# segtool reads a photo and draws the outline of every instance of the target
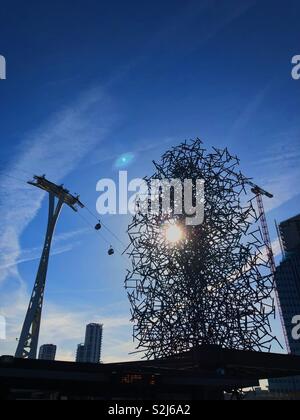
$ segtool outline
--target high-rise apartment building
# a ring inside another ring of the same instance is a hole
[[[39,352],[39,360],[41,360],[54,361],[56,356],[57,347],[54,345],[50,344],[46,344],[46,345],[41,346]]]
[[[277,268],[275,277],[285,326],[288,338],[291,353],[295,355],[300,355],[300,341],[294,338],[292,332],[294,327],[293,320],[295,316],[300,315],[300,215],[299,215],[281,223],[279,227],[279,234],[284,256],[283,260]],[[269,380],[270,391],[275,392],[288,393],[300,391],[300,377],[293,378]]]
[[[85,361],[85,348],[84,344],[79,344],[77,348],[76,357],[76,362],[79,363],[84,363]]]
[[[98,364],[101,360],[102,341],[103,333],[103,325],[101,324],[92,323],[92,324],[87,325],[86,330],[85,340],[84,344],[78,345],[76,358],[76,362],[83,363],[93,363]]]

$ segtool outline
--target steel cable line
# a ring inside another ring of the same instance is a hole
[[[90,210],[86,205],[85,208],[90,214],[93,217],[98,221],[99,221],[104,228],[124,247],[127,248],[127,246],[109,227],[104,224],[101,218],[97,217],[97,215]]]
[[[125,252],[122,252],[116,248],[115,248],[118,253],[122,256],[124,257],[124,255],[126,251],[129,247],[126,245],[124,243],[103,221],[98,218],[96,214],[91,211],[86,205],[85,207],[84,207],[91,216],[101,223],[101,227],[102,225],[109,233],[111,235],[125,248]],[[0,171],[0,176],[6,177],[17,181],[22,183],[27,184],[27,181],[24,180],[13,175],[11,175],[6,172],[2,171],[1,173]],[[83,220],[86,224],[94,230],[94,227],[90,221],[85,218],[82,214],[78,212],[78,214]],[[107,238],[99,231],[98,230],[99,235],[111,248],[111,244]],[[33,176],[26,171],[21,169],[17,170],[20,171],[27,175],[28,175],[32,177]]]
[[[94,230],[94,227],[88,219],[84,217],[81,213],[78,212],[79,217],[90,227]],[[105,236],[99,231],[98,232],[97,232],[99,235],[111,248],[111,244]],[[124,258],[125,258],[124,255],[119,249],[115,248],[114,248],[118,254]]]

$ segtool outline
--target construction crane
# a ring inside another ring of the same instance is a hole
[[[291,351],[286,328],[284,320],[278,291],[276,281],[276,264],[269,229],[263,201],[263,196],[270,198],[274,198],[273,194],[268,192],[252,182],[248,180],[248,184],[252,187],[251,191],[255,194],[256,198],[262,230],[263,239],[266,247],[268,260],[269,264],[273,277],[275,289],[276,300],[281,322],[285,340],[286,347],[290,355]]]
[[[73,196],[63,185],[59,186],[47,180],[44,174],[43,176],[35,176],[33,181],[27,183],[31,185],[47,192],[49,196],[49,206],[48,223],[45,241],[36,279],[19,341],[15,356],[16,358],[29,359],[36,359],[37,353],[39,336],[44,297],[46,280],[49,262],[51,246],[54,232],[61,211],[64,204],[68,205],[75,213],[80,208],[86,207],[79,201],[79,196]]]
[[[228,168],[223,169],[230,175],[235,177],[240,176],[244,178],[245,183],[251,187],[251,191],[255,194],[256,198],[259,215],[259,217],[261,224],[263,239],[266,247],[269,266],[273,277],[275,293],[276,301],[280,318],[286,346],[288,353],[291,354],[290,343],[289,345],[288,335],[285,324],[278,291],[276,281],[276,264],[267,220],[264,204],[263,197],[266,197],[271,199],[274,198],[274,195],[260,187],[249,179],[240,174],[239,175],[230,169]]]

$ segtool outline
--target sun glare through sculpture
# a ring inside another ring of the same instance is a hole
[[[131,244],[128,252],[132,260],[132,266],[127,275],[125,284],[132,309],[133,335],[137,343],[137,351],[144,353],[146,359],[169,357],[203,345],[214,345],[224,348],[257,351],[270,351],[274,342],[278,342],[272,331],[271,322],[275,314],[273,277],[271,272],[269,259],[265,252],[265,244],[260,225],[260,217],[256,207],[256,196],[249,186],[249,179],[242,173],[238,157],[229,153],[228,149],[206,149],[200,139],[182,143],[164,153],[159,162],[154,162],[155,170],[152,176],[145,177],[150,189],[152,180],[200,179],[205,181],[205,217],[203,223],[195,226],[187,224],[185,215],[177,215],[174,211],[175,204],[170,206],[169,212],[137,213],[129,225],[128,232]],[[186,197],[183,190],[183,202]]]
[[[179,242],[183,239],[183,232],[181,228],[177,225],[175,224],[171,224],[167,226],[165,231],[165,235],[167,242],[172,243],[170,244],[175,244]]]

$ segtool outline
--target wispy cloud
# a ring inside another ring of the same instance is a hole
[[[137,355],[128,355],[134,351],[135,347],[134,343],[130,339],[132,327],[127,311],[121,312],[117,315],[113,317],[112,303],[106,306],[96,307],[98,306],[84,305],[79,307],[67,308],[53,303],[48,300],[45,304],[43,316],[43,320],[40,337],[40,344],[52,343],[58,346],[57,360],[74,361],[76,352],[77,345],[84,340],[85,330],[85,324],[92,322],[99,322],[104,324],[103,359],[104,362],[113,362],[137,359]],[[0,354],[14,354],[16,347],[16,339],[20,334],[20,329],[24,318],[24,314],[27,308],[29,296],[25,287],[21,286],[8,296],[2,297],[1,308],[1,313],[7,320],[7,340],[1,342]],[[120,301],[114,304],[115,308],[120,308]]]
[[[248,0],[241,2],[232,4],[232,2],[213,2],[210,1],[206,2],[199,2],[199,9],[198,13],[203,13],[203,8],[206,6],[209,12],[207,16],[206,24],[201,25],[203,33],[195,43],[195,44],[191,49],[199,48],[199,47],[207,42],[221,32],[228,26],[233,24],[233,22],[239,19],[244,15],[252,8],[257,4],[257,0]],[[211,13],[216,17],[214,20],[211,20]]]
[[[7,176],[23,178],[28,174],[39,174],[46,173],[48,177],[58,182],[74,169],[93,147],[103,140],[115,121],[116,115],[112,110],[113,104],[100,89],[94,89],[83,95],[75,102],[53,116],[33,132],[27,135],[21,143],[18,152],[0,175],[0,210],[2,219],[0,227],[0,283],[10,276],[18,277],[17,263],[20,259],[22,253],[20,245],[20,238],[24,230],[35,217],[41,205],[44,194],[19,182],[13,178]]]
[[[275,258],[280,258],[278,257],[282,256],[282,252],[281,245],[279,239],[276,239],[271,243],[273,252]]]
[[[0,286],[5,292],[0,295],[1,314],[6,317],[8,328],[8,339],[1,343],[1,353],[13,354],[27,308],[29,299],[27,288],[18,272],[18,264],[40,258],[41,246],[25,249],[20,246],[20,240],[25,229],[35,217],[40,208],[44,194],[20,182],[16,178],[24,179],[35,173],[40,174],[45,173],[54,181],[58,182],[75,169],[85,156],[99,143],[103,140],[111,128],[116,118],[111,101],[97,88],[83,95],[75,102],[53,116],[33,132],[29,133],[21,143],[17,153],[0,172],[0,211],[1,215],[0,236]],[[91,311],[77,312],[56,306],[50,302],[45,307],[42,330],[46,332],[40,337],[45,342],[52,341],[58,344],[62,353],[60,358],[72,360],[75,350],[75,341],[81,342],[79,327],[94,318],[90,318]],[[86,230],[80,230],[59,234],[54,240],[52,255],[56,255],[70,250],[79,243],[80,239]],[[119,329],[122,323],[118,317],[116,321]],[[5,289],[3,283],[8,277],[9,281]],[[72,344],[65,338],[70,337]]]
[[[56,343],[58,346],[58,360],[74,361],[76,349],[78,344],[84,341],[85,329],[85,325],[91,322],[101,322],[104,326],[104,330],[102,360],[107,363],[112,362],[135,360],[137,355],[130,355],[135,349],[135,345],[131,339],[132,327],[127,313],[117,316],[111,316],[109,308],[89,308],[81,311],[67,310],[56,305],[49,305],[45,307],[44,321],[39,343]]]
[[[64,233],[58,235],[54,238],[52,247],[51,256],[61,255],[62,254],[70,251],[81,244],[79,239],[89,231],[86,229],[81,229],[75,231]],[[24,263],[39,260],[41,255],[42,249],[42,245],[28,249],[21,249],[21,250],[6,256],[5,261],[3,261],[4,265],[0,265],[0,270],[4,270],[10,268],[18,266]]]
[[[299,131],[292,130],[280,134],[273,139],[273,146],[268,148],[262,159],[256,161],[255,165],[260,174],[261,181],[265,188],[274,194],[274,199],[266,201],[266,207],[268,211],[272,210],[279,207],[290,200],[300,195],[300,165],[299,142]]]
[[[156,138],[151,138],[139,139],[131,144],[131,150],[134,154],[137,159],[139,155],[142,155],[146,152],[154,151],[159,148],[169,146],[173,144],[181,143],[182,139],[170,137],[166,137],[158,139]],[[93,155],[88,161],[88,166],[95,165],[105,162],[113,161],[119,158],[122,154],[130,151],[121,143],[114,146],[119,149],[113,153],[110,152],[108,153],[106,148],[101,148],[100,144],[100,150],[97,151],[97,153],[93,153]]]
[[[268,93],[271,89],[274,83],[275,82],[271,80],[264,86],[257,91],[249,100],[245,108],[241,109],[240,113],[238,117],[234,123],[229,134],[229,138],[234,139],[234,140],[240,138],[242,131],[246,129],[249,124],[254,118],[262,105]]]
[[[4,271],[12,268],[16,268],[22,264],[40,259],[41,253],[40,255],[41,248],[34,248],[32,249],[27,249],[21,250],[14,254],[12,254],[5,258],[6,262],[0,266],[0,270]],[[64,253],[69,252],[80,243],[74,243],[59,247],[52,250],[51,255],[52,257],[56,255],[60,255]],[[17,256],[14,255],[17,254]]]

